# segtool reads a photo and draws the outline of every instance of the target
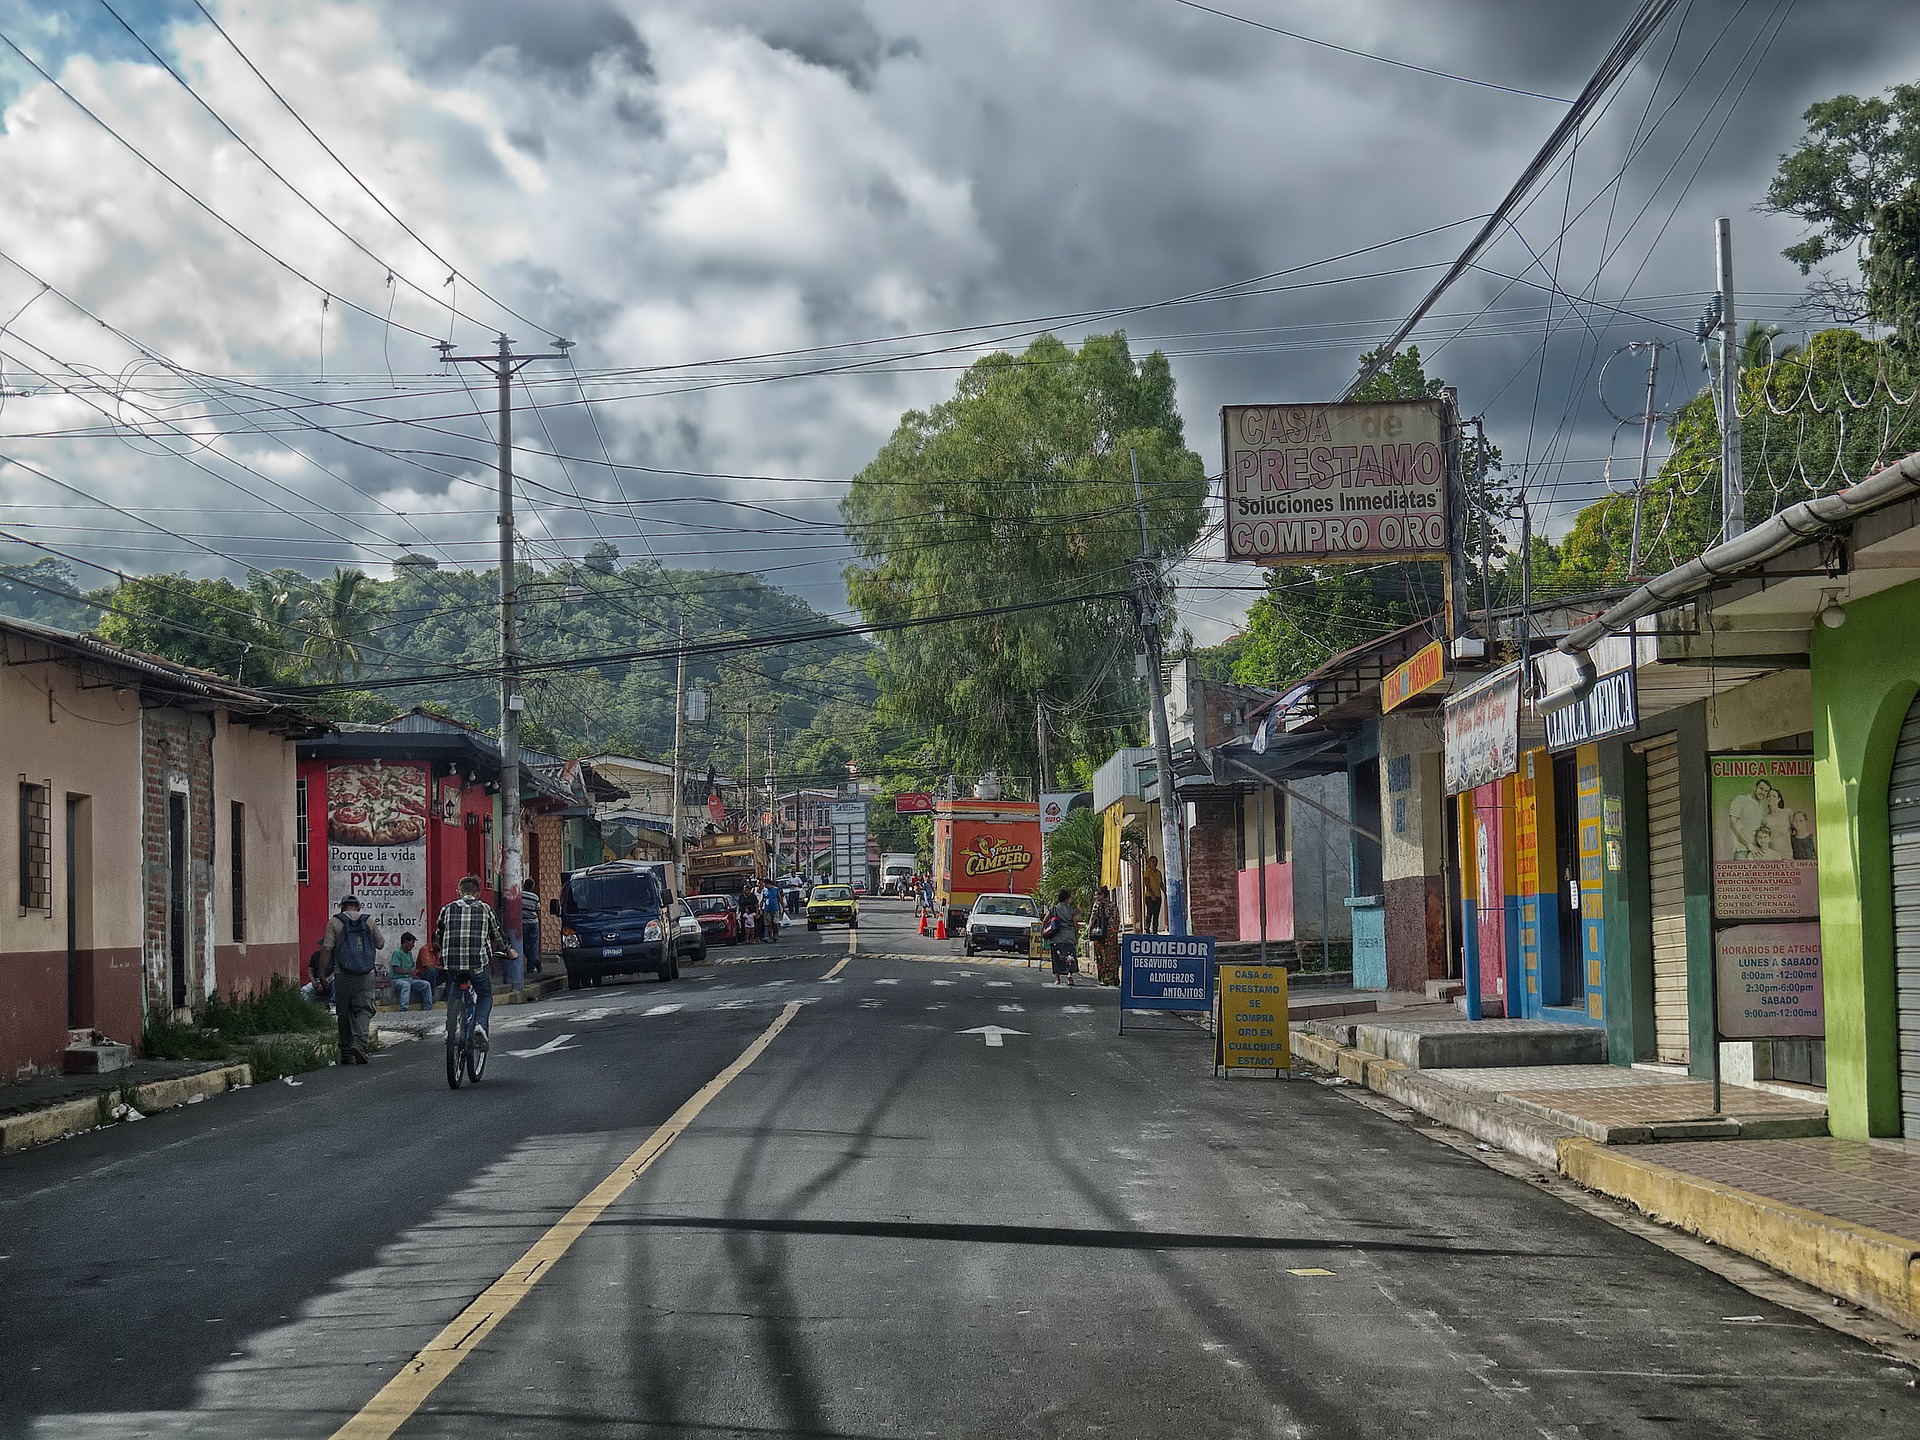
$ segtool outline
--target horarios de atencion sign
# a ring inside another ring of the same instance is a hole
[[[1327,404],[1226,406],[1222,410],[1227,559],[1270,565],[1444,557],[1448,543],[1446,438],[1444,401],[1432,400]]]

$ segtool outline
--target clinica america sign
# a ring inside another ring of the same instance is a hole
[[[1429,400],[1373,403],[1231,406],[1222,410],[1228,559],[1271,565],[1414,559],[1445,555],[1448,536],[1444,402]]]

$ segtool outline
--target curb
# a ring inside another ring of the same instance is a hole
[[[1580,1137],[1560,1145],[1559,1170],[1575,1182],[1630,1204],[1652,1218],[1758,1260],[1776,1270],[1915,1329],[1920,1327],[1920,1243],[1786,1204],[1778,1200],[1682,1173]]]
[[[118,1091],[102,1091],[95,1095],[0,1120],[0,1154],[7,1154],[101,1126],[101,1096],[116,1096]],[[181,1106],[193,1100],[252,1084],[250,1067],[241,1063],[178,1078],[149,1082],[131,1090],[131,1104],[144,1114]]]
[[[1433,1119],[1514,1153],[1602,1195],[1630,1204],[1651,1218],[1758,1261],[1786,1275],[1915,1330],[1920,1330],[1920,1242],[1864,1227],[1666,1167],[1644,1157],[1646,1146],[1613,1147],[1494,1098],[1465,1094],[1406,1067],[1304,1030],[1291,1034],[1294,1055]]]

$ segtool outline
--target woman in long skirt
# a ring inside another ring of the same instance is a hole
[[[1104,885],[1098,887],[1089,918],[1089,942],[1095,959],[1098,983],[1103,986],[1117,986],[1119,982],[1119,918],[1117,905],[1110,889]]]

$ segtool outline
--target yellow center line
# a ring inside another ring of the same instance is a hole
[[[730,1065],[701,1088],[636,1150],[530,1247],[511,1267],[418,1353],[356,1415],[334,1433],[334,1440],[387,1440],[408,1420],[482,1339],[507,1316],[582,1234],[635,1183],[718,1095],[766,1050],[800,1010],[800,1002],[789,1002],[778,1017]]]
[[[820,977],[822,981],[833,979],[841,973],[851,961],[851,954],[839,961],[824,975]]]
[[[850,957],[857,952],[858,944],[858,933],[856,928],[850,926],[847,933],[848,945],[848,953]]]

